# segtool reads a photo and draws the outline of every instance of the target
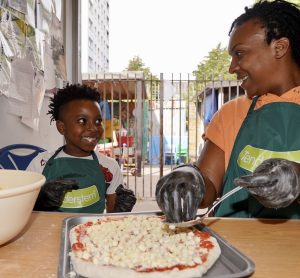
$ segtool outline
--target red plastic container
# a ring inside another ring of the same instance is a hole
[[[129,147],[133,146],[134,142],[134,137],[132,136],[117,136],[118,145],[121,146],[123,146],[123,144],[127,144],[125,145]]]

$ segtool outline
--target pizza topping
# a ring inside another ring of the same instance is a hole
[[[193,228],[175,229],[170,229],[168,225],[164,224],[159,217],[151,216],[142,216],[130,216],[119,218],[109,217],[101,221],[97,220],[91,224],[86,225],[82,224],[74,229],[76,234],[76,243],[72,243],[72,252],[79,258],[101,265],[116,266],[133,269],[139,272],[147,272],[171,270],[175,268],[179,269],[192,268],[206,261],[208,252],[216,243],[215,239],[211,237],[208,233],[204,233]]]

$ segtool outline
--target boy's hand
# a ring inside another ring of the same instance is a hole
[[[78,189],[78,182],[74,180],[69,179],[67,180],[62,178],[58,178],[58,179],[47,181],[41,188],[39,195],[35,204],[34,210],[53,210],[61,206],[65,195],[67,191],[70,191],[74,189]]]
[[[270,208],[276,208],[287,207],[299,197],[300,193],[300,164],[284,159],[268,159],[256,168],[252,175],[244,176],[235,179],[234,181],[235,185],[245,186],[253,196],[264,206]]]
[[[136,202],[136,198],[133,191],[124,187],[123,185],[119,185],[117,189],[116,190],[116,198],[114,212],[130,212],[134,206]]]

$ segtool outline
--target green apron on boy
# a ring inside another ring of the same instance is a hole
[[[61,206],[57,211],[65,212],[88,213],[102,213],[105,208],[106,185],[104,175],[100,169],[100,166],[96,154],[92,151],[93,160],[81,158],[61,157],[54,159],[63,148],[61,146],[47,162],[43,171],[43,175],[45,175],[47,181],[59,178],[76,180],[78,183],[79,189],[70,191],[65,194],[64,200]]]
[[[246,117],[238,133],[232,152],[227,170],[225,174],[223,191],[222,195],[234,188],[235,186],[233,182],[235,178],[239,176],[248,175],[254,171],[257,166],[267,159],[272,158],[282,158],[297,162],[300,162],[300,105],[292,103],[273,103],[267,104],[256,110],[254,110],[258,97],[254,97]],[[250,217],[259,218],[300,218],[300,204],[295,202],[287,208],[274,209],[266,208],[259,203],[246,189],[242,189],[225,200],[216,209],[215,216],[220,217],[241,217],[246,218]]]

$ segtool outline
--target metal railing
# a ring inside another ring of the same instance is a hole
[[[89,75],[83,75],[83,83],[98,88],[102,98],[101,104],[105,127],[103,139],[98,146],[98,151],[115,158],[119,163],[123,171],[125,181],[130,188],[134,190],[137,196],[144,199],[154,198],[155,186],[159,178],[171,171],[176,165],[196,160],[202,150],[203,144],[202,134],[213,115],[224,103],[244,93],[236,80],[195,80],[190,74],[184,77],[180,74],[176,76],[172,75],[167,77],[162,74],[158,77],[152,76],[145,78],[142,72],[124,72],[122,73],[112,73]]]

